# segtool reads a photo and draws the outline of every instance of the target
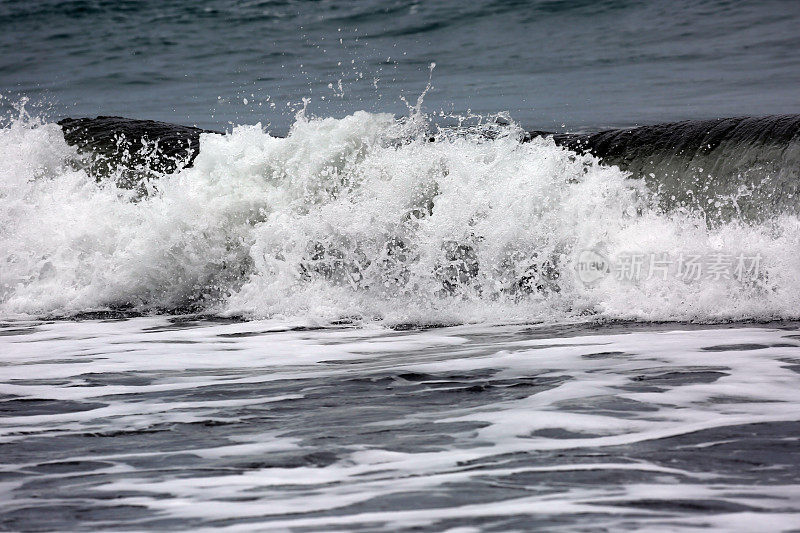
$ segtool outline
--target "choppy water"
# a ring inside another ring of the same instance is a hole
[[[34,531],[181,529],[431,531],[793,530],[800,521],[800,407],[800,271],[798,3],[794,2],[386,2],[173,2],[79,0],[0,3],[0,321],[0,529]],[[228,130],[199,135],[198,152],[166,163],[151,140],[133,154],[108,131],[101,132],[117,149],[110,161],[65,138],[57,117],[118,114]],[[592,130],[608,125],[770,113],[783,117],[681,125],[587,137],[526,135],[526,128]],[[584,149],[604,143],[617,146],[599,158]]]
[[[505,531],[534,530],[602,531],[639,530],[791,531],[800,519],[800,408],[800,331],[796,324],[703,328],[673,325],[466,326],[428,331],[388,332],[379,328],[308,328],[272,321],[228,323],[188,318],[9,324],[0,329],[3,358],[0,445],[2,455],[0,527],[10,530],[115,530],[224,528],[232,530]]]

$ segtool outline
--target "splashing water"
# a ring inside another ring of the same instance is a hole
[[[0,132],[0,253],[4,266],[0,275],[0,312],[4,315],[66,315],[94,310],[199,311],[250,317],[294,316],[322,320],[356,318],[394,323],[448,323],[558,319],[580,316],[658,320],[786,319],[800,317],[800,221],[796,215],[779,213],[764,222],[716,221],[701,211],[660,209],[645,184],[616,168],[559,147],[548,137],[521,144],[522,131],[516,125],[496,126],[491,136],[466,128],[432,134],[417,106],[409,118],[359,112],[341,119],[298,117],[287,137],[271,137],[260,125],[235,127],[229,135],[203,134],[194,166],[161,176],[143,199],[110,180],[100,180],[78,163],[82,157],[65,142],[59,126],[21,113]],[[584,250],[594,250],[611,263],[631,254],[642,257],[695,255],[758,258],[758,265],[745,278],[704,272],[691,281],[671,274],[624,279],[609,272],[589,284],[576,273],[576,259]]]

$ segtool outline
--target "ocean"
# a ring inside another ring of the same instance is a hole
[[[0,12],[0,531],[156,530],[336,531],[796,531],[800,522],[800,102],[800,3],[786,1],[398,2],[5,0]]]
[[[309,110],[319,117],[341,117],[359,110],[406,114],[402,96],[413,104],[428,82],[430,63],[436,63],[425,105],[428,114],[489,114],[506,111],[527,129],[592,129],[688,119],[798,113],[797,87],[800,82],[795,51],[800,47],[800,6],[793,0],[741,1],[719,0],[680,0],[672,2],[620,0],[477,0],[469,2],[430,2],[387,0],[346,1],[214,0],[187,2],[176,0],[6,0],[0,4],[0,91],[40,101],[52,116],[122,115],[217,129],[260,122],[275,133],[286,134],[304,97],[311,99]]]

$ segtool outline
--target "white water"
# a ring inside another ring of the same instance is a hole
[[[2,390],[21,410],[0,420],[0,442],[4,447],[0,504],[10,528],[136,530],[217,528],[286,530],[293,528],[393,531],[414,526],[440,531],[453,522],[480,530],[603,530],[689,531],[711,526],[720,531],[792,531],[800,515],[800,487],[796,479],[799,346],[796,326],[676,331],[647,329],[609,330],[466,326],[400,334],[377,327],[288,332],[284,323],[257,321],[229,324],[178,322],[159,317],[124,321],[32,323],[16,329],[0,328],[0,351],[4,352]]]
[[[78,156],[64,141],[58,126],[21,115],[0,132],[0,314],[6,317],[60,315],[110,308],[149,310],[190,308],[249,317],[299,317],[324,321],[346,317],[397,323],[444,323],[560,319],[582,315],[649,320],[792,319],[800,315],[800,219],[778,213],[766,223],[707,223],[704,213],[662,212],[652,206],[652,195],[618,169],[601,166],[592,157],[573,154],[544,139],[520,145],[514,126],[493,141],[476,134],[441,134],[430,143],[420,114],[399,121],[388,115],[360,112],[342,119],[309,119],[300,115],[287,138],[272,137],[258,125],[237,127],[227,136],[203,135],[195,166],[151,182],[149,196],[135,202],[130,192],[69,166]],[[703,278],[689,282],[671,276],[623,282],[610,275],[589,288],[575,276],[575,258],[582,249],[599,247],[609,259],[629,252],[760,257],[759,272],[744,280]]]

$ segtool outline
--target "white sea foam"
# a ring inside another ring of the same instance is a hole
[[[100,507],[108,503],[138,510],[136,514],[85,519],[99,528],[122,524],[130,529],[158,529],[164,519],[206,527],[229,525],[231,529],[356,529],[395,530],[418,523],[442,531],[451,520],[468,525],[515,520],[607,529],[692,530],[709,523],[724,531],[755,512],[775,530],[791,529],[800,514],[800,488],[795,474],[799,332],[792,326],[659,331],[648,327],[604,331],[590,325],[569,333],[559,328],[475,325],[398,334],[381,328],[349,328],[303,331],[282,330],[278,321],[174,324],[162,317],[113,322],[96,321],[33,323],[24,331],[1,327],[0,350],[4,354],[3,393],[16,400],[3,405],[18,412],[0,420],[0,441],[9,451],[0,507],[8,517],[69,506],[80,493],[82,505]],[[317,454],[331,456],[324,464],[296,462]]]
[[[533,320],[587,315],[648,320],[700,320],[790,318],[800,316],[800,219],[778,213],[765,223],[715,222],[700,212],[661,212],[643,185],[615,167],[602,166],[592,157],[573,154],[545,138],[520,145],[516,126],[505,127],[494,140],[476,133],[438,134],[432,143],[420,115],[398,121],[390,115],[360,112],[342,119],[310,119],[300,115],[286,138],[272,137],[260,125],[235,127],[227,136],[204,134],[194,166],[148,184],[152,193],[138,201],[130,192],[75,169],[76,151],[65,143],[58,126],[22,116],[0,131],[0,312],[3,316],[65,314],[101,309],[200,309],[252,317],[300,317],[323,320],[345,317],[416,323]],[[610,260],[632,251],[643,254],[685,253],[759,257],[759,270],[746,279],[685,279],[650,277],[623,282],[610,275],[587,287],[575,274],[575,255],[587,248],[598,249]]]

